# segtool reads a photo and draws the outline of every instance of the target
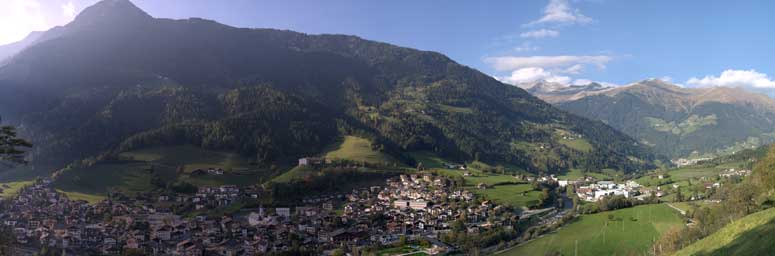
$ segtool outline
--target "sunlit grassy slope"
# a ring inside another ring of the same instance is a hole
[[[675,254],[676,256],[689,255],[772,255],[775,251],[775,209],[769,209],[764,211],[752,214],[729,224],[720,230],[709,236],[703,239],[698,241]]]
[[[325,154],[325,157],[331,159],[343,159],[355,161],[360,161],[375,164],[385,164],[400,163],[396,159],[387,154],[372,149],[372,144],[368,139],[352,136],[344,136],[337,144],[330,147],[330,151]]]
[[[578,220],[563,227],[557,231],[507,251],[501,255],[546,255],[553,252],[559,252],[563,255],[575,255],[577,249],[579,255],[649,255],[649,250],[653,240],[659,237],[661,233],[674,226],[683,224],[683,220],[676,211],[663,204],[657,205],[647,205],[590,215],[581,215]],[[613,220],[609,219],[608,215],[613,215]]]

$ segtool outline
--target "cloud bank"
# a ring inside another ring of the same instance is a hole
[[[526,24],[526,26],[532,26],[542,24],[564,24],[568,25],[573,24],[587,24],[593,22],[593,19],[584,15],[577,9],[572,8],[567,0],[550,0],[548,5],[543,10],[544,15],[537,20],[532,21]]]
[[[510,71],[522,68],[532,67],[551,68],[566,68],[581,64],[582,65],[587,64],[596,66],[599,68],[605,68],[606,63],[611,61],[612,57],[604,55],[590,55],[584,56],[563,55],[559,56],[528,56],[524,57],[510,56],[494,57],[486,58],[485,61],[490,64],[498,71]]]
[[[718,76],[706,76],[702,78],[691,77],[685,84],[696,87],[710,87],[714,86],[733,87],[765,88],[775,88],[775,81],[770,78],[767,74],[761,73],[754,70],[735,70],[729,69],[724,71]]]
[[[520,36],[522,38],[546,38],[555,37],[559,36],[559,32],[555,30],[545,29],[541,29],[539,30],[534,30],[521,33]]]

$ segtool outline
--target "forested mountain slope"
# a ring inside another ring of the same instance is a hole
[[[655,156],[634,140],[598,121],[591,121],[559,110],[516,87],[503,84],[489,76],[459,64],[438,53],[415,50],[343,35],[310,35],[289,31],[237,28],[202,19],[173,20],[153,18],[126,0],[106,0],[84,10],[71,24],[44,33],[41,41],[21,52],[0,68],[0,114],[19,125],[36,143],[35,162],[55,165],[90,157],[111,157],[123,151],[156,145],[191,144],[210,149],[234,151],[249,157],[257,164],[290,163],[292,158],[314,155],[343,135],[357,134],[373,141],[373,146],[409,163],[413,160],[402,152],[425,150],[456,159],[512,163],[533,171],[557,171],[572,167],[592,169],[613,168],[630,171],[652,167]],[[576,141],[592,147],[578,147]]]
[[[533,90],[535,95],[553,102],[559,107],[573,113],[595,120],[600,120],[652,147],[657,152],[674,158],[683,157],[710,157],[732,153],[748,148],[753,148],[775,141],[775,100],[765,95],[752,93],[739,88],[716,87],[708,88],[682,88],[663,81],[651,79],[620,87],[602,89],[598,86],[593,86],[551,90]]]

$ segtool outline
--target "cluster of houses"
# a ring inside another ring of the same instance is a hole
[[[743,177],[747,176],[751,174],[751,170],[745,169],[739,169],[731,168],[722,171],[719,174],[720,177],[730,178],[735,177]]]
[[[191,172],[191,175],[197,175],[201,176],[206,175],[223,175],[225,171],[221,168],[210,168],[206,169],[196,169]]]
[[[641,186],[636,181],[628,181],[622,184],[618,184],[612,181],[596,181],[598,182],[577,187],[576,190],[577,196],[581,199],[587,201],[594,202],[608,196],[623,196],[627,198],[634,197],[641,199],[641,197],[650,196],[651,192],[649,189]]]
[[[343,218],[349,218],[367,222],[375,216],[380,216],[387,221],[377,226],[371,226],[370,235],[384,245],[394,243],[401,235],[416,239],[434,240],[433,253],[425,252],[431,254],[446,251],[452,248],[435,240],[442,234],[450,232],[454,221],[462,221],[466,232],[474,234],[497,228],[511,229],[516,218],[506,217],[506,212],[510,211],[501,206],[485,201],[477,203],[472,192],[461,189],[454,189],[451,185],[452,181],[445,177],[428,174],[411,174],[388,179],[385,187],[375,187],[348,195],[344,208]]]
[[[204,215],[185,218],[172,212],[169,208],[159,207],[157,203],[132,200],[104,200],[94,205],[82,200],[71,200],[51,187],[51,179],[42,179],[30,186],[21,189],[17,197],[0,212],[0,223],[11,230],[18,246],[30,248],[43,248],[58,249],[76,255],[98,254],[111,255],[119,255],[130,250],[138,250],[153,255],[250,255],[277,249],[275,244],[267,242],[268,234],[248,223],[247,219],[233,218],[229,216],[221,216],[209,217]],[[213,202],[245,195],[236,187],[223,186],[215,188],[202,188],[196,195],[187,197],[176,197],[175,201],[189,200],[202,203]],[[163,195],[158,198],[160,202],[172,200]]]
[[[258,188],[239,188],[235,186],[200,187],[196,193],[187,195],[162,195],[145,200],[112,197],[95,204],[80,200],[72,200],[52,187],[50,179],[42,179],[20,190],[17,196],[0,213],[0,223],[12,231],[18,246],[29,248],[53,248],[77,255],[88,254],[120,255],[130,250],[138,250],[150,255],[252,255],[276,252],[305,251],[320,254],[339,248],[360,248],[391,245],[403,238],[430,241],[431,246],[422,251],[427,254],[437,254],[450,251],[455,248],[439,241],[440,234],[450,232],[454,221],[462,221],[466,232],[473,234],[496,228],[510,228],[518,218],[503,213],[509,211],[488,201],[478,202],[470,191],[452,188],[449,178],[427,174],[414,174],[388,179],[385,186],[376,186],[355,190],[343,196],[305,200],[304,206],[243,209],[237,213],[226,215],[212,215],[206,210],[229,206],[240,200],[260,197]],[[173,211],[168,205],[187,206],[185,212]]]
[[[705,161],[712,160],[712,158],[706,157],[702,158],[694,158],[692,159],[682,158],[671,160],[671,162],[675,165],[680,168],[680,167],[694,165],[700,162]]]

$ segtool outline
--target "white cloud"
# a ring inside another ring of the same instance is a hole
[[[539,19],[526,24],[528,26],[543,24],[585,24],[590,23],[594,20],[584,15],[577,9],[572,9],[572,8],[567,0],[550,0],[548,5],[544,9],[544,15]]]
[[[524,42],[518,46],[514,48],[515,51],[520,52],[525,52],[536,51],[540,49],[540,47],[530,44],[532,43],[526,42]]]
[[[541,80],[558,83],[565,85],[571,81],[571,78],[566,76],[561,76],[553,74],[553,73],[542,68],[534,67],[528,67],[515,70],[508,76],[500,77],[495,77],[502,82],[514,85],[518,85],[522,83],[532,82],[536,81]]]
[[[577,79],[572,82],[573,85],[587,85],[593,82],[592,80],[586,79]]]
[[[581,64],[576,64],[574,65],[569,67],[561,71],[564,73],[573,74],[580,74],[583,68],[583,65]]]
[[[6,44],[18,41],[22,39],[32,31],[38,31],[47,29],[50,27],[48,24],[40,4],[37,0],[4,0],[0,9],[0,45]]]
[[[574,70],[573,66],[580,64],[594,65],[601,69],[605,68],[605,64],[611,61],[612,57],[604,55],[584,56],[576,56],[566,55],[564,56],[530,56],[524,57],[510,56],[494,57],[486,58],[485,61],[491,64],[497,71],[511,71],[523,68],[531,67],[552,68],[573,68],[570,70]]]
[[[534,30],[521,33],[520,36],[522,38],[548,38],[555,37],[559,36],[559,31],[555,30],[547,29],[540,29],[538,30]]]
[[[713,86],[734,87],[772,88],[775,88],[775,81],[770,78],[767,74],[757,72],[756,70],[733,70],[729,69],[722,72],[720,76],[706,76],[702,79],[693,77],[688,80],[686,84],[697,87],[709,87]]]
[[[75,6],[72,1],[68,1],[67,3],[62,5],[61,7],[62,9],[63,15],[69,19],[70,19],[74,18],[76,13]]]

